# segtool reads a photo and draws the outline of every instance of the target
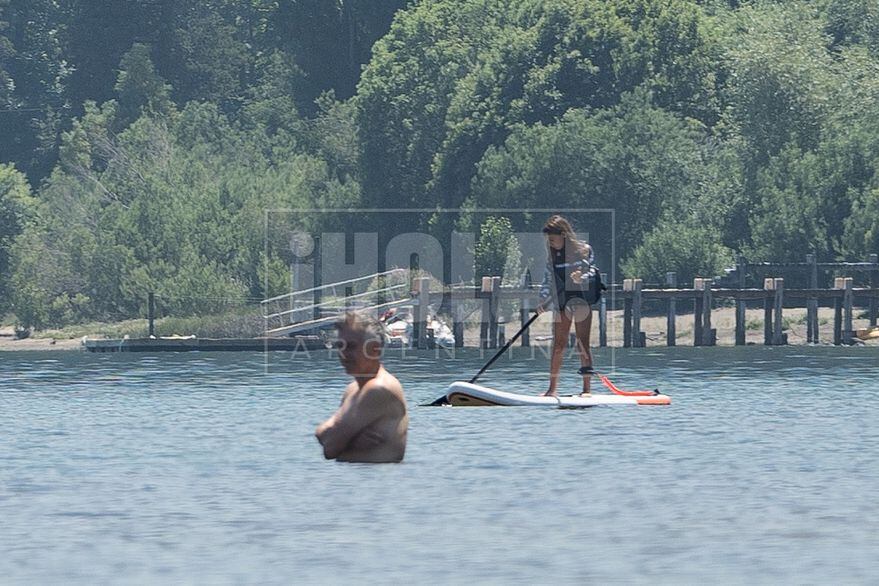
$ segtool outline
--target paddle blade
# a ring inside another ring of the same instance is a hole
[[[444,395],[429,403],[425,403],[420,406],[439,406],[448,405],[449,403],[446,395]]]

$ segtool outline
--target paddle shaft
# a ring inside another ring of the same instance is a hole
[[[472,384],[516,341],[535,320],[539,317],[540,313],[535,312],[534,314],[508,342],[483,366],[469,382]],[[445,395],[443,395],[427,405],[432,406],[437,406],[447,404],[447,399]]]
[[[504,354],[509,347],[517,340],[534,321],[539,317],[540,313],[535,312],[534,314],[522,327],[484,366],[470,379],[469,383],[473,384],[500,356]]]

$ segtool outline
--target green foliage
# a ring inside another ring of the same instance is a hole
[[[15,88],[15,84],[10,72],[7,70],[9,61],[14,54],[14,49],[11,42],[7,37],[8,22],[4,22],[4,11],[8,10],[9,0],[0,0],[0,109],[5,111],[10,109],[13,104],[12,98]]]
[[[644,240],[621,265],[624,273],[627,277],[640,278],[652,283],[665,283],[666,272],[676,272],[677,280],[682,286],[692,282],[695,277],[712,277],[720,273],[722,269],[733,262],[733,252],[717,241],[716,232],[711,226],[674,218],[666,217],[659,221],[653,230],[645,236]]]
[[[677,0],[649,1],[644,0],[571,2],[564,0],[538,3],[522,0],[502,5],[482,0],[418,4],[397,19],[388,35],[376,45],[373,59],[363,76],[357,97],[362,139],[364,196],[368,201],[387,200],[389,192],[397,205],[414,205],[425,199],[455,208],[467,198],[476,167],[488,148],[501,143],[518,125],[552,124],[572,109],[614,108],[624,94],[641,86],[648,89],[656,103],[710,121],[715,119],[709,52],[701,29],[699,13],[691,3]]]
[[[64,169],[54,173],[42,191],[41,222],[23,237],[17,250],[17,284],[23,292],[15,308],[20,320],[28,325],[57,326],[74,319],[106,320],[142,314],[145,295],[151,291],[169,300],[166,310],[175,315],[191,315],[213,310],[217,299],[242,299],[266,295],[266,278],[272,295],[280,289],[279,269],[266,275],[264,252],[268,245],[268,266],[286,267],[287,243],[266,242],[263,227],[265,210],[301,207],[332,207],[358,200],[357,183],[335,176],[326,162],[307,153],[283,151],[277,160],[264,127],[246,131],[237,129],[215,106],[193,103],[173,118],[156,119],[145,114],[116,136],[110,132],[117,115],[112,103],[100,108],[91,104],[86,115],[65,137],[63,152]],[[284,226],[273,226],[273,233],[281,232]]]
[[[853,258],[863,258],[879,249],[879,186],[854,196],[852,212],[846,220],[843,241],[843,249]]]
[[[62,3],[51,0],[9,0],[0,4],[0,126],[2,133],[0,144],[0,163],[11,162],[32,180],[44,177],[51,169],[58,155],[57,149],[62,122],[69,109],[67,89],[72,69],[65,55],[64,36],[58,33],[66,16]]]
[[[725,52],[730,77],[725,92],[731,124],[745,139],[749,154],[757,164],[762,164],[790,142],[805,150],[814,148],[818,142],[821,126],[831,104],[833,81],[830,75],[832,59],[826,48],[830,40],[823,34],[821,18],[808,4],[797,1],[784,3],[764,3],[745,7],[734,14]]]
[[[826,32],[832,36],[834,46],[847,45],[863,45],[874,51],[879,52],[879,4],[871,0],[831,0],[827,9]]]
[[[473,184],[473,200],[485,206],[502,206],[515,202],[515,207],[544,207],[548,200],[558,207],[612,209],[615,213],[617,251],[625,257],[651,229],[664,208],[697,199],[699,188],[705,174],[704,159],[711,155],[700,148],[701,130],[660,109],[649,105],[649,96],[643,93],[625,97],[619,106],[592,114],[586,110],[570,110],[557,125],[518,126],[501,148],[491,148],[479,165]],[[577,228],[590,232],[592,242],[609,243],[613,236],[608,215],[597,213],[590,216],[589,224]]]
[[[9,165],[0,165],[0,314],[5,314],[10,308],[9,291],[10,261],[10,250],[15,239],[34,218],[36,210],[36,202],[31,196],[29,187],[24,176]]]
[[[814,5],[798,1],[785,3],[757,3],[728,14],[722,30],[726,41],[728,80],[723,94],[729,105],[723,128],[741,154],[742,197],[733,203],[728,223],[724,227],[724,241],[768,259],[799,257],[803,248],[837,256],[845,253],[841,244],[843,227],[852,207],[852,196],[861,193],[874,174],[875,130],[874,116],[879,90],[875,77],[877,62],[858,46],[840,47],[826,32],[837,37],[846,2],[831,1],[826,12],[819,12]]]
[[[493,31],[504,10],[499,4],[485,0],[470,0],[463,2],[421,2],[398,15],[387,35],[375,44],[371,61],[363,73],[356,98],[361,141],[361,167],[365,201],[378,207],[415,207],[428,201],[427,185],[431,178],[431,167],[435,154],[445,138],[444,122],[456,85],[475,65],[477,45],[488,31]]]
[[[815,252],[822,256],[826,255],[830,244],[827,230],[821,212],[821,166],[818,156],[812,153],[804,153],[794,146],[789,146],[770,161],[769,165],[760,171],[756,184],[758,207],[750,217],[754,244],[747,256],[760,259],[769,258],[780,261],[799,261],[806,252]]]
[[[172,105],[169,98],[170,88],[156,72],[150,57],[150,49],[145,45],[137,43],[122,57],[120,64],[120,70],[115,87],[118,98],[118,114],[122,125],[126,126],[145,113],[162,116],[168,116],[172,110]]]
[[[49,249],[34,231],[27,231],[18,238],[11,249],[12,271],[10,280],[12,304],[18,324],[40,328],[50,323],[50,307],[57,298],[63,296],[63,290],[66,285],[73,282],[74,276],[65,267],[64,259],[59,257],[63,252]]]
[[[335,101],[333,93],[327,93],[318,100],[319,115],[303,124],[300,135],[303,146],[311,153],[326,161],[339,179],[360,178],[359,157],[359,138],[356,117],[356,109],[352,101],[343,102]]]
[[[247,2],[232,2],[226,3],[189,0],[177,4],[174,9],[173,32],[164,47],[167,61],[164,65],[170,74],[171,85],[175,88],[178,102],[182,103],[191,100],[203,100],[225,105],[241,97],[244,91],[242,86],[247,70],[253,67],[253,58],[236,20],[238,16],[235,12],[224,12],[222,4],[246,6]]]
[[[298,86],[302,79],[302,73],[293,62],[291,57],[280,52],[274,52],[262,58],[258,63],[258,79],[247,91],[248,99],[241,112],[241,123],[253,128],[263,127],[268,134],[273,135],[281,134],[295,127],[299,120],[296,102]]]
[[[354,94],[362,66],[368,62],[373,43],[386,32],[396,11],[405,7],[408,0],[297,0],[277,3],[270,24],[270,31],[278,47],[292,55],[304,75],[299,94],[300,108],[311,113],[315,112],[313,103],[323,91],[332,90],[340,97],[346,99]]]
[[[315,97],[328,90],[345,99],[353,94],[362,66],[369,60],[372,43],[386,32],[395,13],[406,5],[405,0],[296,1],[254,0],[152,0],[148,2],[120,2],[116,0],[0,0],[0,123],[4,130],[4,140],[0,142],[0,161],[14,162],[35,184],[48,176],[57,160],[61,131],[82,113],[85,102],[104,103],[114,98],[120,60],[136,45],[150,45],[156,74],[173,86],[172,98],[178,110],[191,101],[211,101],[227,113],[238,113],[256,99],[253,90],[271,77],[277,88],[295,86],[289,97],[297,101],[295,109],[316,115]],[[275,54],[294,67],[281,74],[272,59]],[[123,121],[132,120],[123,106]]]
[[[20,323],[44,327],[82,320],[114,320],[141,314],[147,291],[159,293],[171,314],[214,314],[218,300],[244,301],[287,291],[291,230],[347,229],[338,217],[312,218],[266,211],[308,207],[439,207],[463,210],[460,215],[363,216],[361,229],[376,228],[385,240],[401,230],[427,229],[437,236],[482,217],[478,208],[603,208],[615,213],[581,221],[607,271],[614,248],[628,274],[654,280],[673,269],[682,280],[717,272],[735,251],[764,260],[801,260],[802,251],[816,251],[823,257],[862,257],[879,247],[879,6],[872,0],[771,1],[693,0],[443,0],[410,3],[405,0],[152,0],[148,2],[0,0],[0,269],[5,270],[0,306],[12,304]],[[477,253],[480,272],[512,274],[509,241],[512,230],[535,230],[516,217],[485,219]]]
[[[518,246],[513,230],[512,224],[508,218],[491,216],[482,223],[475,249],[475,275],[479,278],[483,276],[500,276],[508,282],[519,278],[518,271],[520,262]]]

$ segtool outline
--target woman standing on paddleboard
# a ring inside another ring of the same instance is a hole
[[[548,256],[546,270],[539,292],[540,302],[536,310],[541,313],[550,308],[554,310],[553,333],[549,389],[543,395],[557,396],[557,383],[572,322],[576,325],[575,330],[581,365],[580,372],[583,376],[582,394],[589,394],[592,371],[592,356],[589,343],[592,317],[591,304],[597,302],[603,288],[598,270],[594,265],[594,254],[590,245],[577,239],[570,222],[560,215],[552,215],[542,228],[547,241]]]

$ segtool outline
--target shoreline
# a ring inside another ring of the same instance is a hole
[[[82,349],[81,338],[55,339],[50,337],[44,338],[34,338],[33,336],[23,339],[16,339],[14,333],[14,329],[8,326],[0,327],[0,352],[7,351],[73,351]]]
[[[84,351],[80,337],[66,339],[47,337],[31,337],[20,340],[16,339],[12,327],[1,327],[0,332],[0,351]],[[719,308],[712,311],[712,327],[717,330],[717,346],[734,346],[735,333],[735,308]],[[784,311],[785,331],[789,346],[807,346],[807,340],[804,308],[791,308]],[[642,316],[641,329],[646,333],[647,347],[666,347],[666,316]],[[746,324],[753,324],[746,331],[746,345],[763,345],[763,309],[747,309],[746,314]],[[693,313],[676,315],[676,345],[680,347],[693,346]],[[832,345],[833,333],[833,308],[819,308],[819,346]],[[608,347],[622,347],[622,311],[609,311],[607,315],[608,333]],[[532,345],[543,345],[549,343],[551,331],[549,318],[539,318],[530,329]],[[465,347],[478,348],[479,327],[468,324],[465,330]],[[517,319],[505,324],[507,337],[514,335],[521,325]],[[598,335],[597,314],[594,314],[591,338],[593,348],[597,348]],[[866,317],[857,317],[853,321],[853,329],[869,327]],[[104,339],[103,333],[89,334],[89,339]],[[878,341],[858,342],[854,345],[879,345]],[[52,330],[48,330],[42,334],[51,334]]]

